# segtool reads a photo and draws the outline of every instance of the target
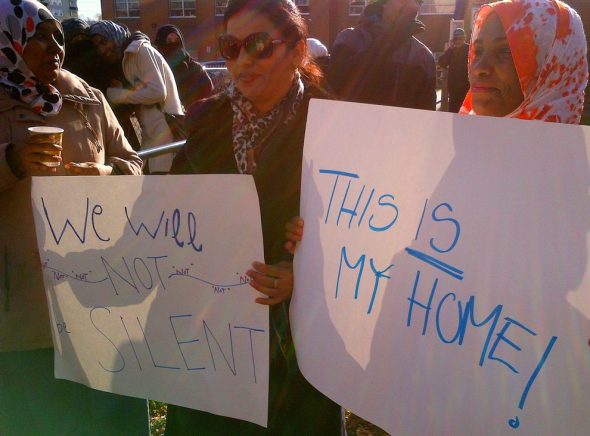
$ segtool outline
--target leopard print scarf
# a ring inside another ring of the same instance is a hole
[[[232,82],[228,87],[227,93],[230,99],[233,112],[232,137],[234,154],[240,174],[253,174],[256,169],[256,158],[265,142],[279,125],[289,123],[297,113],[304,94],[304,86],[300,74],[296,72],[292,87],[284,99],[265,115],[259,115],[250,101],[246,99]]]

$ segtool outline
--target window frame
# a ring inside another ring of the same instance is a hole
[[[424,2],[421,6],[419,14],[422,15],[453,15],[456,4],[456,0],[424,0]],[[428,9],[428,7],[432,7],[432,11],[424,12],[425,9]],[[448,12],[440,12],[441,7],[443,11],[446,8],[448,8]]]
[[[297,6],[301,14],[305,16],[310,15],[310,5],[311,1],[309,0],[294,0],[295,5]],[[302,7],[306,8],[306,11],[302,10]]]
[[[196,18],[196,0],[168,0],[168,14],[169,18]],[[182,11],[182,15],[173,15],[172,11]],[[176,7],[172,8],[172,3],[180,4],[181,8]],[[185,5],[192,3],[193,8],[189,8]],[[188,14],[185,12],[193,10],[193,14]]]
[[[348,15],[351,16],[361,16],[364,9],[367,6],[368,2],[367,0],[349,0],[348,9]],[[361,1],[364,5],[360,6]],[[353,12],[353,7],[355,11],[356,12]],[[359,10],[357,14],[356,10]]]
[[[215,0],[214,7],[214,16],[217,17],[223,17],[227,8],[228,4],[228,0]]]
[[[115,18],[120,19],[138,19],[141,15],[140,0],[114,0],[114,12]],[[126,15],[119,14],[122,10],[117,7],[118,3],[120,5],[125,5],[125,9]],[[130,4],[136,4],[138,8],[130,8]],[[130,15],[130,11],[137,11],[137,15]]]

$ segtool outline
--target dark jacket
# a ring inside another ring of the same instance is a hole
[[[438,62],[440,66],[444,68],[448,67],[448,83],[447,87],[450,93],[457,94],[462,94],[463,98],[469,89],[468,70],[468,59],[469,45],[465,43],[461,46],[456,48],[451,46],[443,53]]]
[[[196,61],[184,50],[180,50],[172,54],[164,52],[163,55],[173,72],[179,95],[182,104],[186,111],[197,101],[211,96],[213,92],[213,82],[202,65]]]
[[[247,422],[174,406],[168,406],[167,435],[194,434],[310,434],[339,435],[340,407],[322,395],[305,380],[297,368],[293,345],[288,327],[288,303],[270,307],[270,359],[269,420],[267,429]],[[261,147],[254,178],[259,198],[264,242],[265,262],[271,264],[286,259],[288,255],[284,249],[285,223],[299,212],[299,206],[303,145],[309,98],[327,96],[314,87],[308,87],[298,113],[288,124],[279,126]],[[189,135],[187,144],[176,156],[170,173],[177,174],[239,174],[232,143],[232,124],[233,114],[230,101],[226,94],[219,94],[195,104],[187,116],[185,127]]]
[[[208,97],[212,95],[214,86],[212,81],[207,72],[202,65],[192,58],[186,49],[184,37],[179,28],[171,24],[167,24],[162,26],[157,30],[154,45],[166,60],[173,72],[181,101],[186,111],[197,101]],[[173,33],[178,37],[176,42],[168,42],[168,36]]]
[[[434,58],[430,50],[413,36],[424,29],[419,21],[412,21],[399,25],[391,31],[376,31],[366,23],[356,28],[344,29],[337,37],[331,52],[331,62],[328,74],[329,84],[339,98],[348,101],[421,109],[435,110],[436,101],[436,70]]]

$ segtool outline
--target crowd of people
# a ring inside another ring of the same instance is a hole
[[[51,333],[30,201],[31,176],[143,174],[137,150],[187,137],[186,145],[175,156],[149,162],[151,174],[252,174],[260,199],[265,261],[255,259],[249,274],[252,286],[262,294],[255,302],[271,307],[269,421],[267,430],[248,422],[169,405],[166,434],[341,434],[341,408],[310,385],[299,372],[289,326],[288,307],[293,288],[292,256],[303,235],[303,220],[298,218],[305,124],[310,98],[324,98],[429,110],[435,110],[435,60],[430,50],[414,37],[425,28],[417,18],[420,4],[415,0],[378,0],[367,6],[357,27],[343,30],[336,39],[329,54],[319,41],[309,41],[305,21],[292,0],[229,0],[223,21],[224,33],[219,36],[219,52],[225,60],[231,81],[226,90],[216,93],[206,71],[187,52],[181,30],[169,24],[158,29],[153,45],[147,36],[108,20],[89,25],[78,18],[60,22],[37,0],[0,0],[0,251],[0,431],[6,434],[148,434],[147,401],[93,390],[68,381],[54,379]],[[452,46],[439,62],[463,83],[451,92],[452,109],[465,114],[576,124],[580,121],[588,75],[584,30],[577,12],[559,0],[505,0],[481,7],[468,46],[462,28],[454,32]],[[50,125],[64,129],[63,145],[31,141],[26,128],[37,125]]]

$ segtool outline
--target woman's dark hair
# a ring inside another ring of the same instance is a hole
[[[224,16],[224,26],[226,30],[228,21],[235,15],[241,12],[248,11],[261,14],[274,24],[280,31],[283,38],[290,42],[288,47],[293,48],[300,39],[306,44],[306,39],[308,35],[308,30],[307,25],[299,10],[292,0],[229,0]],[[311,83],[318,85],[322,76],[321,71],[310,56],[307,55],[300,69],[301,74]]]

